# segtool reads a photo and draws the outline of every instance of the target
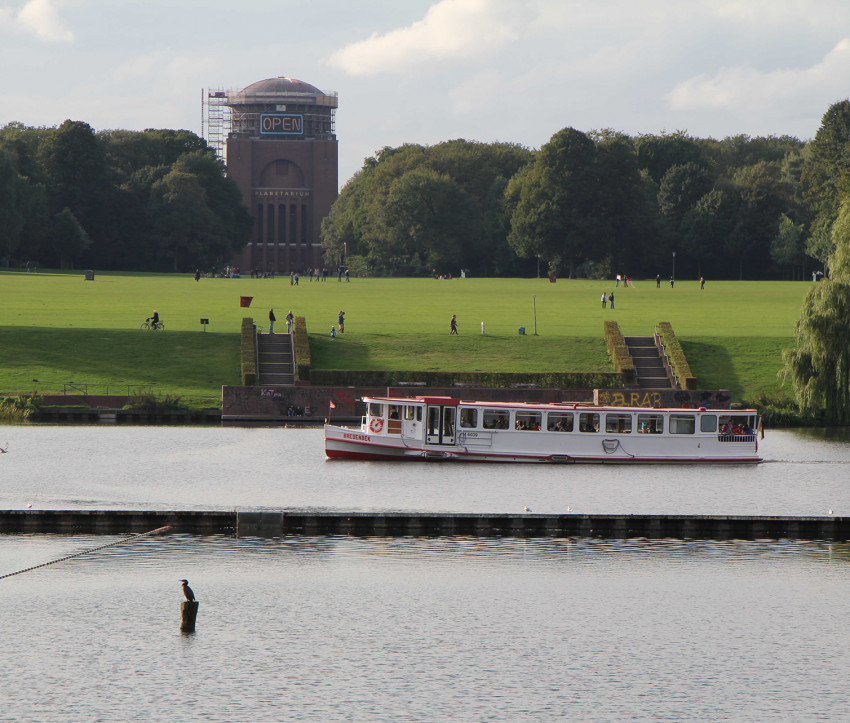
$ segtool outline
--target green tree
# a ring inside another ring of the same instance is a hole
[[[796,329],[796,348],[784,351],[785,373],[791,380],[801,409],[810,412],[823,412],[826,423],[844,425],[850,423],[850,302],[850,202],[843,201],[832,231],[837,246],[830,260],[831,276],[820,283],[812,285],[806,297]]]
[[[54,217],[52,227],[52,239],[55,252],[59,260],[59,267],[65,269],[73,268],[75,262],[92,243],[91,239],[79,223],[70,209],[66,207]]]
[[[659,183],[670,168],[674,166],[683,166],[689,164],[694,164],[701,167],[705,165],[702,148],[696,139],[692,138],[684,130],[658,135],[647,134],[638,136],[634,141],[639,168],[646,170],[649,175],[655,183]]]
[[[4,266],[9,267],[12,255],[17,249],[21,241],[21,235],[25,219],[21,203],[23,192],[23,186],[26,181],[19,176],[8,155],[0,150],[0,254]]]
[[[200,264],[205,251],[218,246],[222,241],[221,229],[208,205],[206,192],[195,175],[174,170],[153,185],[150,211],[152,215],[156,246],[149,250],[168,260],[173,271],[189,271]]]
[[[842,194],[848,190],[850,162],[850,100],[845,100],[834,104],[825,112],[802,171],[803,196],[812,216],[812,235],[818,235],[818,229],[832,224],[836,217]]]
[[[804,230],[802,224],[797,224],[783,212],[780,216],[777,233],[770,245],[770,256],[776,264],[790,270],[792,277],[796,277],[804,254]]]
[[[548,260],[550,273],[559,274],[566,272],[573,277],[577,263],[585,259],[595,245],[602,241],[594,211],[598,191],[595,174],[596,146],[587,135],[573,128],[567,128],[558,132],[541,149],[531,167],[516,175],[510,182],[506,191],[506,202],[511,213],[511,231],[507,240],[518,254],[529,258],[539,256]]]

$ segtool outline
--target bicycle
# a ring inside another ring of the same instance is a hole
[[[144,330],[154,331],[159,330],[165,330],[164,322],[161,321],[157,322],[152,322],[151,318],[147,318],[141,325],[139,329]]]

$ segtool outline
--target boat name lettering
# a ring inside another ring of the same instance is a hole
[[[361,434],[349,433],[344,433],[343,436],[344,439],[349,439],[363,441],[370,441],[370,436]]]

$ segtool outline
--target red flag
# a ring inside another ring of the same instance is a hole
[[[335,403],[331,400],[329,403],[329,405],[331,409],[335,409],[336,407]]]

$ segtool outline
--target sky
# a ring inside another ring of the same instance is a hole
[[[162,128],[202,131],[202,98],[204,89],[239,89],[265,78],[288,75],[340,96],[336,117],[340,187],[380,148],[408,143],[431,144],[458,138],[484,142],[505,141],[537,149],[568,125],[583,131],[608,128],[632,135],[684,131],[698,137],[785,135],[812,139],[828,106],[850,95],[850,2],[843,0],[326,0],[315,2],[284,0],[0,0],[0,127],[14,121],[33,126],[57,126],[67,119],[87,122],[96,130]]]

